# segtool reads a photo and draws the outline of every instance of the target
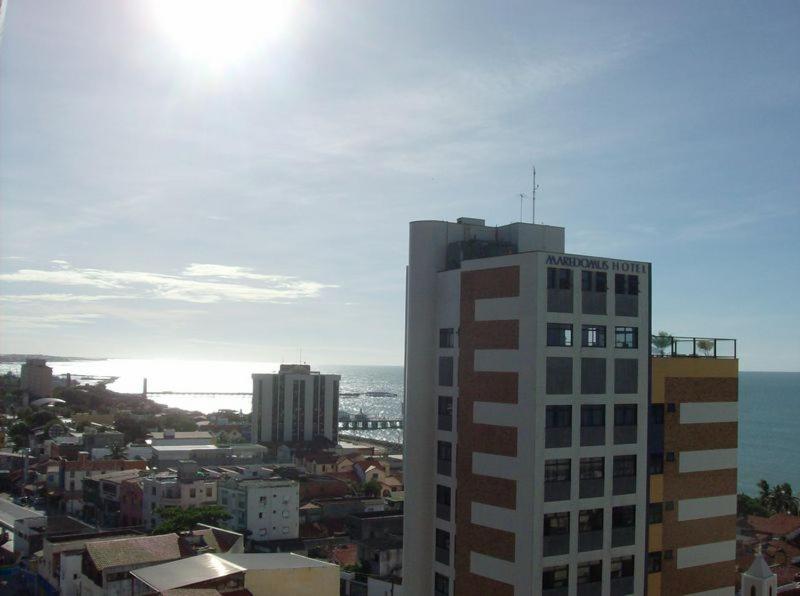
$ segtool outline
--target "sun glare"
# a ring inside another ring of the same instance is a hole
[[[152,4],[156,19],[166,34],[185,58],[215,70],[219,70],[239,63],[256,53],[265,46],[287,36],[295,2],[286,0],[154,0]]]

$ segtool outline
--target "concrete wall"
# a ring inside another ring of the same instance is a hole
[[[339,567],[335,565],[330,566],[289,569],[265,570],[248,570],[245,575],[245,587],[251,591],[254,596],[339,596]]]

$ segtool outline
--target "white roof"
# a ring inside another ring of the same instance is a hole
[[[214,556],[247,570],[293,569],[306,568],[339,567],[331,563],[307,557],[293,553],[223,553]]]
[[[185,452],[203,450],[215,450],[220,448],[215,445],[206,444],[204,445],[193,445],[184,444],[180,445],[153,445],[152,449],[157,452]]]
[[[0,498],[0,524],[12,530],[16,520],[29,518],[44,517],[43,513],[17,505],[6,499]]]
[[[208,553],[135,570],[130,573],[158,592],[225,577],[232,574],[244,571],[242,567],[221,559],[216,555]]]
[[[130,571],[131,574],[154,590],[159,592],[226,577],[233,574],[250,570],[265,570],[294,569],[318,567],[337,567],[333,564],[290,553],[214,554],[209,553]]]

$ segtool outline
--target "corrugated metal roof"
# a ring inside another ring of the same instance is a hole
[[[163,591],[226,577],[230,575],[243,572],[245,569],[218,556],[211,554],[204,554],[172,562],[139,569],[130,573],[156,591]]]

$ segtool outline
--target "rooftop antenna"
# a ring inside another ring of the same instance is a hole
[[[527,197],[526,193],[519,193],[520,201],[520,217],[519,221],[522,222],[523,220],[523,203],[525,198],[527,198]]]
[[[532,168],[533,173],[532,192],[532,223],[535,223],[535,204],[536,192],[539,188],[536,182],[536,169],[534,164]]]

